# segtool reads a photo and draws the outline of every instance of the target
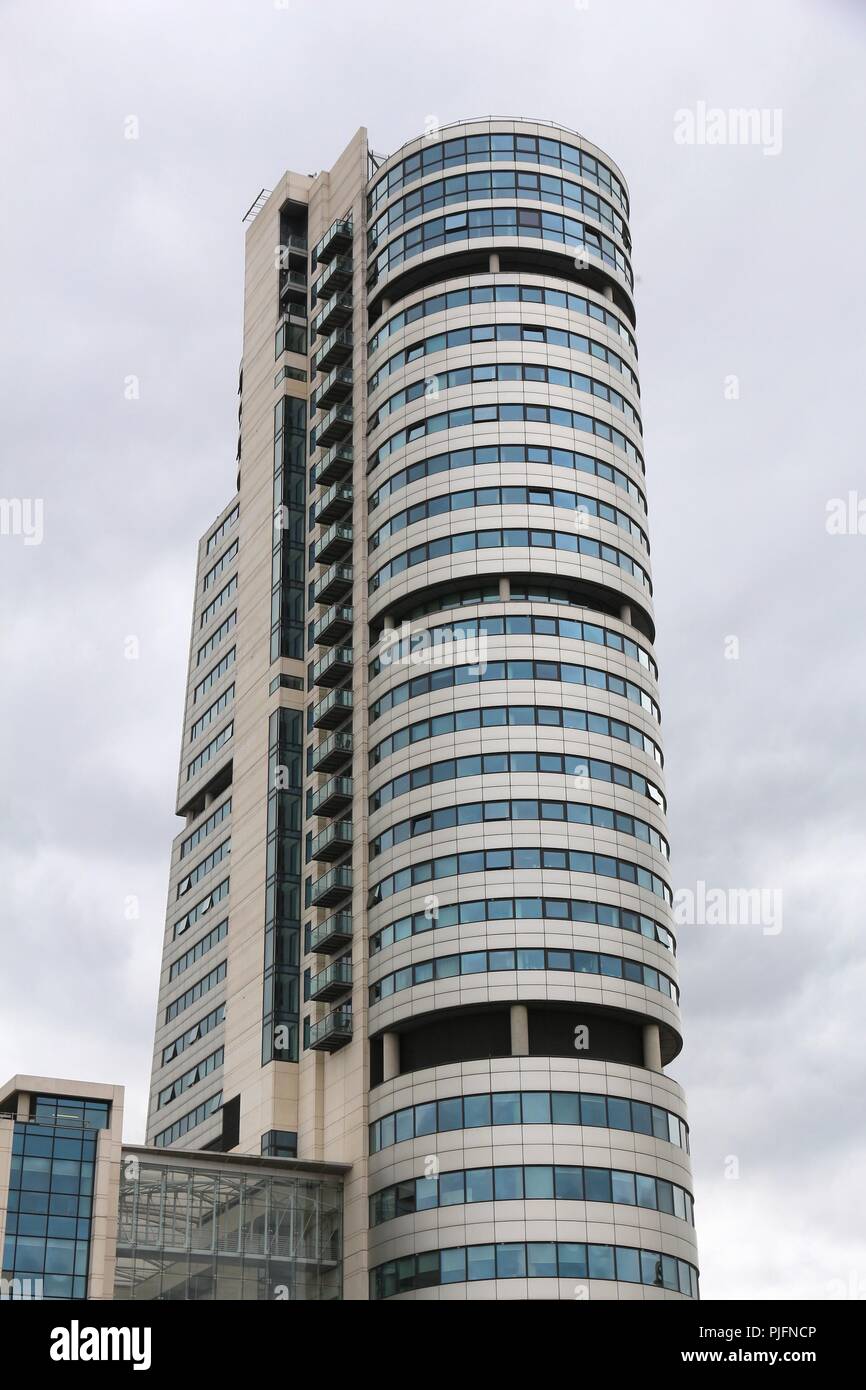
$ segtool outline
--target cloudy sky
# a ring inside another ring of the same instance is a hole
[[[674,875],[682,889],[777,890],[761,925],[683,925],[678,932],[687,1046],[674,1071],[689,1089],[705,1298],[866,1296],[864,1221],[864,1044],[864,620],[854,612],[863,586],[866,534],[856,534],[856,502],[866,495],[863,450],[864,183],[862,173],[866,15],[857,0],[657,0],[438,0],[103,0],[0,0],[0,170],[3,184],[0,499],[43,503],[40,545],[37,509],[6,507],[0,545],[0,883],[0,1081],[18,1070],[117,1081],[128,1086],[127,1138],[142,1139],[166,888],[196,540],[233,491],[245,209],[289,167],[305,173],[328,167],[360,124],[383,154],[424,130],[426,123],[493,114],[551,117],[608,149],[630,182]],[[707,109],[763,111],[764,137],[748,144],[701,143],[700,103]],[[855,494],[844,535],[827,532],[828,503]]]

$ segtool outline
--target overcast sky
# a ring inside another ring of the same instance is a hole
[[[0,534],[0,779],[0,1082],[19,1070],[126,1084],[128,1140],[142,1140],[161,944],[197,539],[234,491],[237,375],[242,331],[243,212],[285,170],[327,169],[361,124],[382,154],[423,132],[426,123],[493,114],[553,118],[607,149],[629,179],[674,878],[677,887],[781,890],[782,927],[695,925],[678,929],[686,1048],[672,1071],[688,1087],[705,1298],[866,1296],[864,1228],[864,674],[863,584],[866,535],[827,533],[827,502],[866,492],[863,450],[864,7],[856,0],[657,0],[438,0],[276,0],[0,0],[2,412],[0,499],[43,499],[43,537]],[[764,138],[749,144],[700,143],[700,107],[764,111]],[[139,399],[125,399],[127,378],[139,379]]]

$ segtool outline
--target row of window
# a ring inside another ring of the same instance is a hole
[[[621,653],[638,662],[657,678],[657,666],[644,649],[630,639],[611,629],[585,621],[530,614],[510,614],[458,620],[419,631],[388,645],[368,665],[370,680],[388,667],[418,659],[420,654],[433,649],[441,649],[449,644],[480,640],[485,637],[522,636],[556,637],[592,643]],[[538,593],[514,588],[510,591],[510,602],[538,601]],[[440,610],[446,605],[455,606],[455,596],[449,592],[438,600]],[[574,602],[554,590],[549,593],[550,602]],[[500,601],[497,586],[496,599]]]
[[[367,250],[372,253],[382,239],[409,222],[443,208],[475,201],[494,201],[507,199],[554,204],[582,214],[604,225],[629,251],[631,247],[630,234],[622,216],[604,198],[569,179],[524,171],[503,169],[459,174],[425,184],[392,203],[367,229]]]
[[[645,473],[643,458],[634,444],[627,436],[607,423],[585,414],[559,407],[519,402],[498,402],[487,405],[467,406],[437,414],[428,415],[392,435],[369,454],[368,473],[372,471],[387,458],[417,439],[442,431],[480,424],[526,422],[558,426],[567,430],[588,433],[611,444],[622,452]]]
[[[590,901],[545,897],[501,897],[442,905],[435,899],[424,911],[407,915],[390,923],[370,937],[369,950],[372,956],[400,941],[439,928],[461,925],[509,921],[518,922],[547,920],[553,923],[567,922],[603,925],[640,934],[674,952],[674,938],[666,928],[648,916],[610,905]]]
[[[239,653],[235,645],[218,661],[196,686],[192,693],[192,699],[193,705],[215,685],[235,663],[235,657]]]
[[[369,755],[369,766],[374,767],[393,754],[416,743],[443,735],[490,728],[519,727],[559,728],[598,734],[623,741],[654,758],[660,767],[664,764],[660,747],[634,726],[607,716],[570,708],[523,705],[507,705],[455,711],[418,721],[402,728],[373,747]]]
[[[438,857],[415,863],[388,876],[369,887],[368,908],[372,908],[400,891],[437,880],[475,873],[521,870],[545,870],[588,874],[615,879],[645,889],[672,906],[672,890],[661,877],[632,862],[592,852],[527,846],[462,852]]]
[[[159,1092],[157,1102],[157,1109],[162,1108],[182,1095],[217,1070],[222,1067],[224,1060],[224,1047],[221,1046]]]
[[[620,1246],[561,1242],[520,1242],[450,1248],[413,1255],[390,1261],[370,1270],[370,1298],[378,1300],[414,1290],[470,1281],[518,1278],[542,1278],[615,1280],[667,1289],[696,1299],[698,1295],[698,1277],[696,1269],[685,1261],[653,1251]]]
[[[173,1060],[188,1048],[206,1036],[224,1021],[227,1006],[223,1003],[185,1031],[163,1049],[161,1066]]]
[[[370,1154],[374,1154],[384,1149],[411,1139],[446,1132],[503,1125],[558,1125],[608,1129],[641,1134],[670,1143],[689,1152],[688,1126],[679,1116],[658,1106],[621,1097],[574,1091],[517,1091],[484,1093],[452,1097],[405,1107],[382,1117],[369,1125]]]
[[[629,285],[633,287],[633,274],[628,258],[613,239],[594,228],[570,216],[519,207],[507,207],[462,211],[420,223],[392,240],[378,255],[369,259],[368,284],[372,286],[381,276],[393,271],[408,260],[443,245],[474,239],[492,240],[499,237],[545,239],[584,249],[587,254],[602,261],[623,276]]]
[[[199,698],[209,690],[230,668],[234,664],[236,657],[236,649],[234,646],[223,656],[217,664],[195,687],[193,693],[193,703],[197,702]]]
[[[308,382],[308,373],[304,370],[287,365],[283,365],[274,376],[274,389],[276,389],[286,380],[291,380],[303,382]]]
[[[392,414],[419,400],[437,400],[441,392],[463,386],[484,385],[496,382],[508,383],[521,382],[553,386],[590,395],[607,403],[622,414],[638,432],[643,432],[640,417],[628,400],[612,387],[584,373],[546,365],[523,362],[503,363],[469,365],[438,372],[408,385],[389,397],[369,417],[368,430],[373,431]]]
[[[554,289],[543,286],[513,283],[509,284],[486,284],[436,293],[403,310],[396,312],[369,338],[368,353],[370,357],[393,335],[418,320],[450,310],[477,304],[526,302],[558,309],[590,318],[604,325],[628,343],[634,355],[637,356],[636,342],[630,330],[617,314],[582,295],[561,289]]]
[[[418,1212],[448,1206],[491,1202],[545,1200],[598,1202],[639,1207],[657,1211],[694,1224],[692,1195],[679,1185],[649,1175],[622,1170],[568,1165],[516,1165],[467,1169],[399,1182],[371,1195],[369,1201],[370,1225],[374,1226]]]
[[[375,391],[391,374],[409,364],[431,354],[476,343],[494,341],[538,343],[565,348],[571,352],[586,354],[604,362],[628,378],[639,393],[639,383],[636,375],[626,361],[611,349],[587,336],[552,327],[513,323],[479,325],[444,331],[413,344],[390,357],[368,380],[368,393]]]
[[[217,885],[184,916],[174,924],[172,940],[175,940],[198,921],[217,904],[228,896],[231,879],[227,878]]]
[[[227,838],[204,858],[198,862],[178,884],[176,898],[183,896],[231,854],[231,839]]]
[[[439,980],[493,973],[527,971],[563,972],[624,980],[658,991],[678,1003],[679,993],[677,985],[666,975],[654,968],[636,961],[603,953],[555,948],[518,948],[471,951],[414,963],[384,976],[369,987],[369,1002],[371,1006],[409,988]]]
[[[238,553],[239,541],[235,540],[220,557],[214,565],[205,575],[203,581],[203,590],[206,591],[220,574],[230,565]]]
[[[492,528],[449,535],[421,543],[398,555],[371,575],[367,590],[372,595],[381,585],[415,566],[439,558],[485,549],[553,549],[564,553],[578,554],[614,565],[633,577],[652,595],[652,583],[648,572],[627,554],[612,546],[575,533],[544,529],[510,527]]]
[[[598,518],[624,530],[649,552],[648,536],[628,513],[588,495],[552,488],[516,485],[472,488],[426,499],[396,513],[369,537],[368,548],[371,553],[386,540],[418,522],[454,512],[488,506],[542,506],[577,512],[581,520],[585,517]]]
[[[220,543],[231,528],[235,525],[239,518],[239,504],[236,504],[220,525],[216,529],[208,538],[206,544],[206,554],[210,554]]]
[[[475,664],[448,668],[438,668],[414,677],[387,691],[370,706],[370,723],[391,709],[419,696],[454,687],[495,680],[551,681],[584,686],[605,691],[624,698],[648,711],[660,722],[660,710],[652,696],[635,683],[601,670],[562,662],[520,659],[509,661],[488,661],[482,666]]]
[[[634,816],[605,807],[556,799],[519,798],[482,801],[438,808],[394,823],[383,833],[371,839],[369,845],[371,859],[410,839],[443,830],[472,825],[522,821],[558,822],[608,830],[629,835],[651,846],[658,853],[669,859],[670,850],[667,842],[652,825]]]
[[[225,710],[234,698],[235,690],[234,682],[220,694],[220,695],[202,714],[190,728],[190,741],[194,741],[219,715]]]
[[[564,449],[523,443],[493,445],[465,448],[431,456],[414,463],[385,480],[369,497],[368,509],[371,513],[390,496],[413,482],[465,467],[477,467],[489,464],[539,464],[566,468],[603,478],[629,494],[647,512],[647,503],[644,494],[623,471],[591,456]]]
[[[74,1131],[70,1134],[65,1134],[63,1156],[72,1156],[69,1148],[80,1141],[76,1131],[79,1126],[86,1129],[95,1128],[105,1128],[109,1127],[110,1102],[75,1096],[37,1095],[32,1099],[31,1116],[59,1127],[69,1127]],[[54,1130],[55,1153],[62,1137],[59,1131]],[[41,1151],[35,1147],[27,1150],[34,1153]]]
[[[193,1110],[182,1116],[170,1126],[156,1135],[153,1141],[155,1147],[166,1147],[172,1144],[202,1123],[220,1108],[222,1104],[222,1091],[219,1091],[200,1104]]]
[[[467,777],[487,776],[510,773],[551,774],[587,780],[601,781],[630,789],[636,794],[647,798],[664,810],[665,800],[659,788],[641,774],[611,762],[584,755],[512,750],[486,754],[469,754],[415,767],[385,783],[369,796],[369,810],[371,814],[408,792]]]
[[[234,575],[224,587],[217,594],[214,598],[202,611],[200,618],[200,628],[205,626],[210,619],[232,596],[236,592],[238,585],[238,576]]]
[[[237,621],[237,610],[234,610],[211,634],[205,643],[198,648],[196,665],[200,665],[203,660],[207,659],[223,639],[234,627]]]
[[[620,179],[600,160],[567,141],[506,132],[455,137],[437,142],[428,142],[417,152],[394,164],[374,185],[367,198],[368,216],[373,215],[377,207],[405,186],[441,169],[476,163],[508,162],[538,164],[568,170],[610,192],[628,216],[628,199]]]
[[[209,992],[225,979],[227,970],[227,962],[224,960],[166,1007],[164,1022],[168,1023],[189,1007],[205,994]]]
[[[173,980],[182,974],[226,937],[228,930],[228,919],[224,919],[172,963],[169,973],[169,981]]]
[[[179,856],[182,859],[227,818],[231,814],[232,800],[230,796],[210,813],[206,819],[188,836],[181,842]]]
[[[231,721],[206,745],[202,748],[199,754],[187,765],[186,780],[190,780],[194,776],[214,757],[233,736],[233,721]]]

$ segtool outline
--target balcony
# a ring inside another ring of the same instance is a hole
[[[336,906],[343,903],[351,896],[353,884],[352,868],[347,865],[340,865],[317,879],[312,886],[312,902],[314,906],[321,907]]]
[[[333,772],[342,767],[351,759],[353,752],[353,737],[351,732],[338,731],[318,745],[313,754],[313,769],[317,772]]]
[[[354,264],[351,256],[338,256],[327,265],[315,283],[316,296],[323,301],[328,298],[337,291],[344,289],[352,283]]]
[[[345,327],[352,319],[354,304],[352,293],[347,291],[335,297],[327,303],[313,321],[313,329],[316,334],[323,337],[327,337],[339,328]]]
[[[343,957],[333,963],[310,980],[310,999],[316,1001],[331,1002],[352,989],[352,961],[347,957]]]
[[[352,473],[354,458],[352,443],[342,442],[336,445],[323,456],[315,467],[314,476],[316,485],[328,485],[347,478]]]
[[[315,644],[330,646],[342,639],[351,631],[353,623],[353,608],[344,606],[334,605],[313,625],[313,640]]]
[[[307,265],[308,247],[307,238],[296,235],[290,235],[281,244],[284,255],[283,259],[290,265],[295,264]]]
[[[306,309],[309,285],[305,273],[297,270],[289,270],[282,272],[280,288],[280,302],[290,299],[297,301]]]
[[[338,685],[347,679],[352,672],[353,662],[353,650],[349,647],[334,647],[322,658],[313,664],[313,684],[328,687]]]
[[[351,403],[336,405],[326,416],[316,431],[316,447],[328,447],[345,437],[351,430],[353,422],[353,412]]]
[[[353,835],[352,821],[344,819],[333,823],[319,834],[313,838],[311,849],[312,858],[319,861],[332,861],[337,859],[352,847]]]
[[[350,1009],[338,1008],[317,1023],[310,1025],[308,1048],[315,1050],[333,1052],[346,1045],[352,1039],[352,1015]]]
[[[318,389],[316,395],[316,408],[326,410],[350,396],[353,384],[353,374],[351,366],[338,366],[330,374]]]
[[[282,312],[284,318],[288,318],[293,323],[306,327],[308,319],[307,311],[306,300],[302,303],[289,298],[288,302],[284,303]]]
[[[313,714],[313,723],[315,728],[334,728],[340,726],[353,712],[353,695],[351,689],[342,688],[334,690],[314,707]]]
[[[354,497],[353,489],[351,484],[335,483],[314,505],[314,519],[317,524],[328,524],[345,516],[352,508]]]
[[[316,544],[315,553],[315,562],[319,564],[330,564],[335,561],[350,557],[354,539],[352,526],[342,523],[335,523],[324,533]]]
[[[333,778],[326,783],[313,795],[311,805],[311,814],[318,816],[332,816],[344,811],[351,805],[353,797],[353,782],[351,777],[342,776]]]
[[[352,916],[347,912],[341,912],[332,915],[313,928],[310,934],[310,950],[318,954],[332,954],[351,942],[353,933]]]
[[[320,372],[329,370],[337,364],[347,361],[352,355],[354,348],[354,335],[350,329],[340,329],[329,337],[320,349],[314,359],[315,370]]]
[[[337,255],[343,254],[351,248],[352,242],[352,217],[345,217],[335,221],[314,248],[312,257],[320,264],[327,264]]]
[[[351,593],[353,585],[353,566],[337,564],[328,569],[314,585],[313,598],[316,603],[330,603],[345,597]]]

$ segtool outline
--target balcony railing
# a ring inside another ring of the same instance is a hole
[[[351,403],[337,404],[325,417],[316,432],[316,447],[329,447],[350,433],[353,422],[353,412]]]
[[[290,235],[281,243],[282,249],[286,254],[289,264],[296,263],[302,263],[305,268],[307,263],[308,245],[306,238],[296,235]]]
[[[342,639],[351,631],[353,623],[353,611],[352,607],[333,605],[326,613],[313,627],[313,640],[315,644],[329,646]]]
[[[324,269],[315,283],[315,289],[318,299],[325,300],[337,291],[344,289],[352,282],[354,266],[351,256],[342,255],[334,258]]]
[[[311,814],[318,816],[331,816],[346,810],[351,805],[353,797],[353,781],[351,777],[342,776],[332,778],[319,789],[312,797]]]
[[[334,822],[312,840],[311,853],[313,859],[321,861],[332,861],[337,859],[351,847],[353,839],[353,830],[352,821],[346,819]]]
[[[353,648],[335,647],[313,665],[313,684],[320,686],[332,686],[337,685],[344,681],[351,673],[353,665]]]
[[[353,565],[335,564],[328,569],[314,585],[313,598],[316,603],[330,603],[346,596],[352,591],[353,583]]]
[[[328,524],[345,516],[352,509],[354,498],[354,492],[351,484],[337,482],[324,493],[315,505],[314,518],[318,524]]]
[[[352,293],[348,291],[336,296],[326,304],[313,321],[313,329],[316,334],[327,338],[333,331],[346,325],[351,321],[354,309],[354,302]]]
[[[315,728],[334,728],[345,722],[352,713],[353,709],[353,695],[351,689],[342,688],[334,690],[315,706],[313,712],[313,723]]]
[[[336,906],[346,900],[352,893],[353,881],[352,868],[346,865],[340,865],[314,881],[312,888],[312,903],[316,906]]]
[[[351,555],[354,537],[352,525],[340,523],[334,523],[321,537],[316,545],[315,552],[315,562],[321,564],[327,564]]]
[[[317,1023],[311,1024],[309,1034],[309,1047],[314,1050],[333,1052],[347,1044],[352,1039],[352,1015],[350,1009],[338,1008]]]
[[[337,366],[329,375],[318,389],[316,393],[316,405],[317,409],[327,410],[339,402],[343,401],[351,394],[353,383],[353,373],[350,366]]]
[[[333,772],[342,767],[351,759],[353,752],[353,737],[351,732],[338,731],[320,743],[313,753],[313,769],[318,772]]]
[[[280,299],[291,297],[300,298],[301,303],[306,306],[309,287],[306,274],[296,270],[284,271],[280,288]]]
[[[354,347],[354,335],[350,329],[339,329],[330,336],[319,350],[314,359],[314,366],[316,371],[327,371],[339,363],[345,362],[352,354]]]
[[[310,999],[316,1001],[332,1001],[347,993],[352,987],[352,961],[347,957],[342,957],[310,979]]]
[[[312,257],[321,264],[328,264],[336,255],[345,253],[352,246],[352,217],[345,217],[335,221],[314,248]]]
[[[315,483],[324,486],[344,479],[351,474],[354,460],[353,446],[348,442],[340,442],[331,449],[321,459],[315,467],[314,473]]]
[[[353,933],[352,918],[350,912],[340,912],[330,916],[321,923],[311,929],[310,938],[310,949],[313,953],[330,955],[351,942]]]

